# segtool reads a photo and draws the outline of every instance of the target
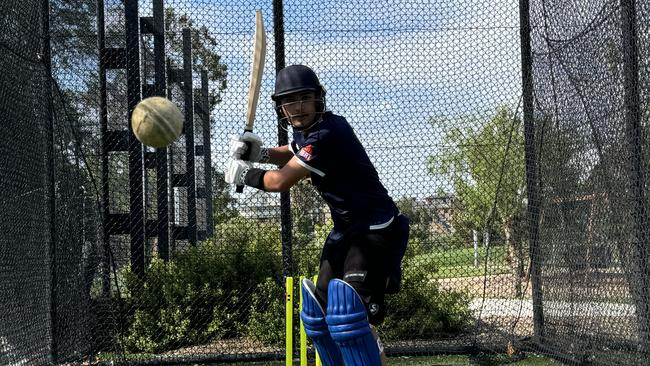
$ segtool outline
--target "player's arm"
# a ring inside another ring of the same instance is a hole
[[[280,166],[285,166],[291,159],[294,156],[287,145],[272,148],[268,148],[268,163],[274,164]]]
[[[263,184],[264,182],[263,190],[271,192],[282,192],[287,191],[300,180],[310,174],[310,172],[296,161],[299,159],[294,157],[289,160],[281,169],[277,170],[265,171],[263,178]]]
[[[278,170],[265,170],[253,167],[251,162],[240,160],[233,160],[228,164],[225,174],[225,182],[237,185],[246,185],[266,191],[271,192],[282,192],[287,191],[301,179],[309,175],[311,173],[298,162],[298,158],[294,157],[288,163]]]

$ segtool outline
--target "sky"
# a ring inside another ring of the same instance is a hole
[[[513,0],[480,1],[476,0],[409,1],[405,0],[310,1],[284,0],[286,65],[300,63],[312,66],[327,89],[327,105],[335,113],[345,116],[357,133],[391,195],[396,199],[403,196],[426,197],[451,187],[446,179],[430,175],[426,163],[428,158],[440,154],[441,136],[447,127],[431,122],[446,119],[452,121],[464,115],[490,117],[500,105],[515,108],[521,93],[518,2]],[[212,133],[213,162],[219,168],[225,165],[228,137],[241,132],[244,122],[253,43],[255,8],[263,11],[268,42],[264,77],[257,114],[255,130],[269,145],[276,142],[277,127],[271,99],[275,76],[272,1],[173,0],[164,3],[189,13],[196,25],[205,25],[217,40],[216,51],[229,68],[228,87],[222,96],[223,101],[211,115],[217,126]]]

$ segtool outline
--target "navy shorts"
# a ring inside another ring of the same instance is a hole
[[[320,269],[316,289],[316,296],[321,305],[326,309],[328,283],[333,278],[339,278],[350,284],[360,295],[366,307],[370,324],[379,325],[384,320],[385,314],[384,296],[388,293],[398,293],[401,280],[401,262],[407,246],[409,231],[409,222],[407,217],[399,214],[388,227],[381,229],[348,234],[341,240],[334,244],[324,244],[320,262]]]

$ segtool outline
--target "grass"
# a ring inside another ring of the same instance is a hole
[[[564,364],[550,359],[535,355],[529,355],[523,358],[510,358],[504,355],[488,356],[476,356],[455,355],[451,356],[412,357],[397,357],[388,359],[388,364],[392,366],[435,366],[439,365],[452,366],[497,366],[501,365],[516,366],[559,366]]]
[[[521,358],[510,358],[504,355],[488,355],[479,356],[457,355],[443,355],[415,357],[392,357],[387,359],[387,364],[391,366],[483,366],[499,366],[503,365],[514,366],[562,366],[562,363],[536,355],[531,354]],[[230,365],[241,366],[282,366],[286,363],[282,361],[272,362],[238,363]],[[294,360],[294,365],[299,365],[299,362]],[[308,365],[313,365],[314,361],[310,361]]]
[[[429,265],[436,270],[432,275],[432,279],[437,279],[481,276],[486,274],[490,275],[507,273],[509,269],[506,259],[506,250],[505,246],[495,246],[490,248],[487,269],[485,267],[485,259],[487,251],[484,247],[480,247],[478,251],[478,267],[474,266],[474,248],[459,248],[419,255],[412,259],[417,265]]]

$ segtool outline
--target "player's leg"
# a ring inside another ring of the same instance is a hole
[[[346,364],[358,364],[359,357],[364,360],[364,364],[376,365],[385,364],[382,347],[378,337],[372,332],[371,325],[379,325],[383,321],[385,314],[384,298],[390,261],[387,251],[389,244],[385,237],[385,231],[360,234],[351,239],[345,255],[343,266],[343,281],[331,281],[328,290],[328,303],[327,318],[331,334],[341,349]],[[333,324],[329,321],[336,322],[335,330],[353,327],[356,332],[341,332],[338,338],[333,329]],[[342,344],[338,341],[351,336],[359,337],[353,342],[349,341]],[[331,292],[336,289],[336,293]],[[347,320],[347,325],[343,326]]]
[[[369,323],[366,308],[361,298],[354,288],[344,281],[337,279],[332,279],[328,287],[328,295],[327,322],[331,336],[339,347],[346,366],[379,366],[383,364],[381,354],[380,345],[374,335]]]
[[[316,297],[316,287],[312,281],[308,279],[304,279],[301,285],[303,300],[302,310],[300,315],[304,325],[305,331],[312,341],[319,354],[322,364],[326,366],[333,366],[344,365],[339,348],[330,335],[323,308]]]
[[[370,325],[373,337],[378,346],[378,347],[380,354],[381,366],[386,366],[387,362],[384,347],[382,342],[376,329],[373,325]]]

